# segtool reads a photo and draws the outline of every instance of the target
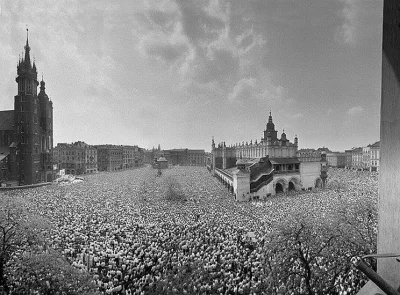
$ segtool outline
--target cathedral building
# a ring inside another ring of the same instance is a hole
[[[223,142],[216,145],[212,138],[212,151],[207,166],[210,172],[215,176],[220,179],[235,196],[236,200],[241,201],[263,198],[280,193],[285,193],[289,191],[308,190],[322,187],[326,179],[326,159],[321,153],[317,155],[298,151],[298,139],[295,135],[294,142],[289,141],[284,131],[279,138],[270,112],[267,125],[260,142],[255,142],[236,144],[228,146]]]
[[[0,158],[0,167],[1,171],[0,178],[2,185],[7,184],[14,184],[18,185],[29,184],[33,184],[52,181],[53,175],[52,146],[53,148],[53,103],[49,98],[45,91],[45,83],[42,76],[40,83],[39,93],[37,93],[39,84],[37,76],[37,70],[35,61],[31,62],[29,40],[27,36],[24,56],[18,60],[16,81],[17,83],[17,94],[14,98],[14,110],[0,111],[0,151],[2,152]]]

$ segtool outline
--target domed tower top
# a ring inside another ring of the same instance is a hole
[[[268,122],[266,126],[266,130],[264,132],[263,141],[268,143],[272,143],[273,141],[277,140],[277,131],[275,130],[275,126],[272,119],[271,110],[270,112]]]
[[[286,134],[283,129],[283,133],[281,135],[281,140],[283,141],[287,141]]]
[[[45,99],[49,99],[48,96],[45,91],[45,83],[43,79],[43,74],[42,76],[42,80],[40,82],[40,91],[38,96],[41,98],[42,97],[47,98]]]
[[[269,131],[275,131],[275,126],[272,119],[271,110],[270,112],[268,122],[266,128],[267,126],[266,130]]]
[[[42,74],[42,79],[40,83],[40,90],[44,92],[45,90],[45,83],[43,79],[43,75]]]

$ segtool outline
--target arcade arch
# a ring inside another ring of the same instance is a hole
[[[281,183],[277,183],[275,187],[275,190],[276,194],[283,193],[284,191],[283,185]]]
[[[294,178],[291,178],[288,184],[288,190],[290,191],[294,191],[298,190],[300,183],[300,182],[297,178],[293,177]]]
[[[281,178],[282,179],[278,179],[275,184],[275,193],[277,194],[281,193],[285,193],[287,188],[287,184],[286,180]]]

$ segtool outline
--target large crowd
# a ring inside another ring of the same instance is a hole
[[[113,173],[101,173],[94,175],[86,175],[83,182],[67,185],[54,185],[26,190],[11,191],[6,194],[22,196],[29,202],[31,211],[47,218],[54,226],[47,234],[48,246],[60,251],[75,267],[91,273],[102,294],[150,294],[155,285],[163,283],[166,287],[175,273],[186,268],[193,272],[196,265],[205,270],[194,279],[181,282],[182,290],[171,290],[176,293],[223,294],[262,294],[262,282],[268,276],[262,264],[264,252],[264,238],[293,212],[301,212],[307,217],[317,220],[324,218],[336,209],[338,204],[343,202],[356,203],[362,198],[377,199],[377,174],[338,169],[329,170],[327,189],[290,195],[278,195],[263,201],[236,203],[231,193],[203,167],[176,167],[164,170],[162,176],[158,178],[156,170],[148,167]],[[186,200],[174,201],[165,199],[165,187],[167,178],[177,180]]]

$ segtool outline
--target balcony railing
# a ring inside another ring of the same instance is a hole
[[[274,173],[277,174],[289,174],[300,173],[300,170],[299,169],[296,169],[292,170],[280,170],[276,171],[275,169]]]

